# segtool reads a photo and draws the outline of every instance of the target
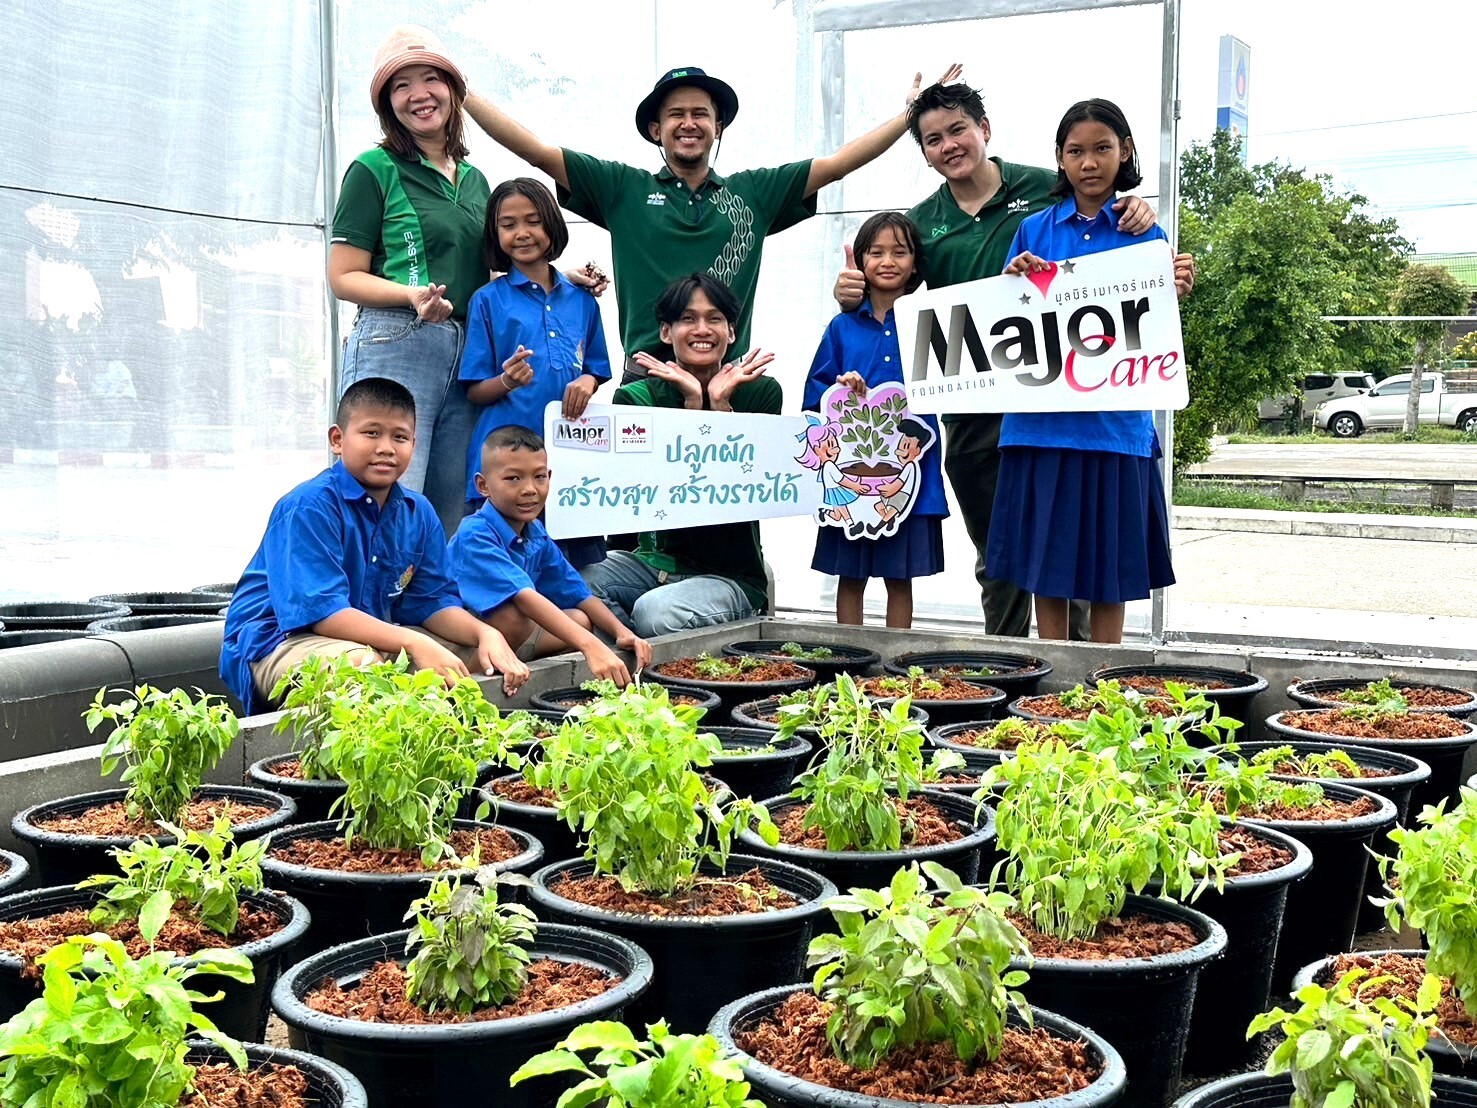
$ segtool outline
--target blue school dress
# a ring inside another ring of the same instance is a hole
[[[813,570],[852,579],[882,578],[904,580],[941,573],[944,567],[942,520],[949,515],[941,470],[943,443],[935,416],[915,416],[932,430],[935,439],[918,462],[921,476],[918,499],[897,531],[889,537],[848,536],[846,529],[834,526],[819,527],[812,564]],[[805,387],[803,410],[818,411],[822,395],[845,372],[858,372],[871,387],[889,383],[903,384],[901,356],[891,309],[879,322],[866,300],[857,310],[836,315],[830,322],[816,352]],[[825,502],[833,504],[827,487]]]
[[[1168,511],[1161,472],[1155,461],[1161,454],[1150,411],[1137,412],[1006,413],[1003,418],[1000,440],[1002,457],[986,553],[986,572],[1035,595],[1111,603],[1147,598],[1152,590],[1175,582],[1170,556]],[[1090,219],[1077,214],[1075,198],[1067,197],[1052,208],[1027,218],[1018,230],[1007,257],[1027,251],[1048,260],[1062,260],[1167,237],[1158,225],[1139,237],[1120,231],[1109,204]]]

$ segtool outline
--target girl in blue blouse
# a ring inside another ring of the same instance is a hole
[[[1067,639],[1069,600],[1089,600],[1092,641],[1121,642],[1126,601],[1148,597],[1152,589],[1173,584],[1165,490],[1156,458],[1161,455],[1150,412],[1009,413],[1004,416],[1000,439],[1002,458],[986,558],[987,572],[1033,594],[1038,633],[1042,639]],[[1051,193],[1064,198],[1052,208],[1025,219],[1016,233],[1005,272],[1024,275],[1048,268],[1049,260],[1069,259],[1167,236],[1158,225],[1137,238],[1119,230],[1111,207],[1119,192],[1137,187],[1141,180],[1133,138],[1122,111],[1108,100],[1094,99],[1075,103],[1062,118],[1056,133],[1057,182]],[[1181,254],[1175,258],[1176,290],[1183,297],[1193,282],[1193,258]]]
[[[854,512],[850,528],[821,527],[811,568],[839,577],[836,596],[837,621],[841,624],[862,624],[864,591],[869,578],[882,577],[887,591],[886,622],[889,627],[910,628],[913,608],[911,579],[940,573],[944,566],[941,522],[948,514],[940,464],[939,429],[935,416],[914,416],[899,423],[904,436],[899,445],[903,473],[881,488],[876,522],[864,522]],[[859,265],[866,280],[866,295],[858,309],[837,315],[828,326],[814,358],[806,385],[803,410],[818,411],[825,391],[837,382],[848,385],[859,397],[878,384],[903,383],[901,358],[892,309],[896,300],[920,286],[923,276],[918,268],[919,238],[915,225],[901,213],[883,211],[866,220],[857,233],[847,266]],[[911,512],[891,536],[879,537],[885,522],[904,500],[912,502]]]

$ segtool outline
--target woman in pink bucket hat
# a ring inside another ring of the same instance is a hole
[[[335,297],[360,307],[345,344],[341,390],[368,376],[390,378],[407,387],[416,400],[417,427],[414,455],[401,483],[428,496],[449,533],[455,530],[463,511],[465,458],[476,415],[457,379],[466,311],[472,293],[489,279],[482,255],[483,225],[491,188],[483,174],[465,160],[462,107],[467,92],[464,77],[432,31],[404,24],[393,29],[376,51],[369,92],[384,135],[378,145],[356,158],[345,173],[333,222],[328,278]]]

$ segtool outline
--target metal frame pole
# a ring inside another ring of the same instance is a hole
[[[321,225],[323,238],[330,386],[327,402],[329,418],[335,407],[340,387],[342,351],[339,336],[339,305],[327,283],[327,266],[331,243],[332,220],[336,207],[338,187],[336,148],[337,85],[335,0],[320,0],[320,85],[322,120],[321,151],[324,213]]]

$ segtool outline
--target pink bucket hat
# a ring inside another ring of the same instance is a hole
[[[378,110],[378,98],[385,85],[394,73],[407,66],[420,64],[433,66],[446,72],[456,89],[458,95],[464,97],[466,92],[465,79],[459,68],[448,57],[438,37],[427,29],[416,25],[406,24],[395,27],[377,49],[374,61],[374,71],[370,84],[371,102]]]

